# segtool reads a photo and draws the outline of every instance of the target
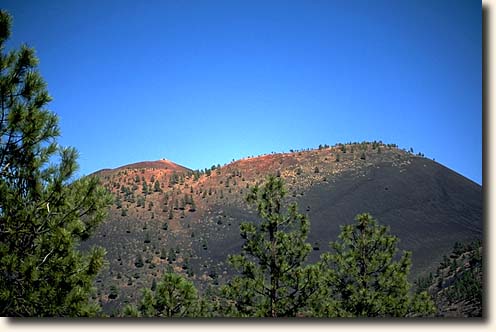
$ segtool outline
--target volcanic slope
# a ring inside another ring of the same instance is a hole
[[[251,186],[262,183],[268,174],[274,174],[284,179],[288,193],[287,202],[297,201],[301,211],[309,216],[311,223],[309,242],[314,246],[309,261],[316,261],[322,253],[329,250],[328,243],[337,239],[341,225],[352,223],[356,214],[369,211],[380,223],[390,226],[392,233],[400,238],[400,248],[412,251],[412,278],[435,268],[444,254],[448,255],[455,242],[468,242],[482,239],[482,187],[432,160],[406,152],[391,145],[376,142],[370,143],[340,144],[330,147],[245,158],[223,166],[217,166],[201,171],[193,171],[168,161],[139,163],[95,173],[116,198],[107,219],[90,239],[82,244],[83,249],[97,244],[106,248],[109,264],[97,280],[98,298],[106,311],[110,312],[128,302],[135,302],[142,287],[151,287],[153,279],[158,280],[163,272],[171,269],[186,275],[202,289],[208,285],[221,283],[232,273],[226,263],[227,255],[240,252],[242,241],[239,234],[240,222],[258,220],[255,210],[246,204],[245,197]]]

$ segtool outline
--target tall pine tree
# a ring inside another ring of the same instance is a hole
[[[59,147],[55,140],[59,135],[58,119],[55,114],[45,108],[51,99],[46,88],[46,84],[37,70],[38,61],[32,48],[22,45],[20,49],[6,52],[5,45],[11,31],[11,17],[6,11],[0,11],[0,208],[0,316],[78,316],[95,314],[99,307],[89,301],[94,278],[102,266],[105,252],[102,248],[93,248],[86,254],[75,249],[80,241],[88,236],[92,230],[104,217],[111,199],[95,178],[84,178],[74,181],[74,174],[77,168],[77,153],[75,149]]]
[[[286,193],[282,179],[270,175],[262,187],[254,186],[247,198],[248,202],[254,204],[261,219],[259,223],[241,223],[241,235],[245,240],[242,250],[242,254],[229,256],[229,263],[241,273],[232,279],[222,290],[223,295],[227,302],[227,315],[242,316],[275,317],[291,317],[302,313],[306,310],[307,300],[317,289],[317,272],[314,265],[304,266],[308,254],[311,250],[311,246],[306,241],[310,225],[308,218],[298,212],[296,204],[290,204],[286,210],[283,205]]]
[[[435,310],[433,302],[425,292],[420,294],[412,294],[408,276],[411,264],[410,253],[405,251],[397,260],[397,248],[398,238],[389,234],[388,227],[380,225],[374,220],[370,214],[365,213],[357,215],[355,224],[343,226],[338,241],[331,243],[332,252],[323,254],[322,258],[324,283],[320,295],[314,303],[315,315],[329,317],[392,317],[423,316],[432,314]]]

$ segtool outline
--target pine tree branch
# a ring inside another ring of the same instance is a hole
[[[38,269],[47,259],[54,251],[55,250],[54,248],[43,258],[42,262],[38,265],[37,265],[36,269]]]

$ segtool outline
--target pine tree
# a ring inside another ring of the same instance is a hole
[[[191,204],[189,210],[189,212],[195,212],[196,210],[196,205],[192,197],[191,198]]]
[[[138,254],[135,260],[135,264],[134,262],[135,267],[140,268],[144,266],[143,258],[141,254]]]
[[[312,247],[306,241],[310,225],[307,217],[299,213],[296,204],[290,204],[286,210],[283,206],[283,202],[286,192],[281,179],[271,175],[263,187],[254,186],[246,200],[256,206],[260,219],[260,223],[241,223],[241,235],[245,240],[241,255],[230,256],[229,261],[232,266],[239,271],[240,275],[234,277],[222,290],[224,296],[229,305],[227,315],[245,316],[280,317],[295,316],[305,310],[307,301],[311,294],[316,291],[316,266],[304,266],[305,261]]]
[[[33,49],[24,45],[5,54],[5,44],[10,35],[12,17],[6,12],[0,10],[0,216],[0,316],[70,316],[93,315],[98,311],[98,306],[89,300],[93,287],[93,281],[103,264],[104,248],[94,248],[85,253],[76,250],[80,241],[88,237],[92,230],[102,221],[112,200],[94,177],[87,177],[75,181],[74,176],[77,167],[77,151],[72,148],[61,148],[55,140],[60,134],[57,116],[46,108],[51,99],[46,88],[46,84],[37,69],[38,60]]]
[[[122,202],[119,196],[118,195],[115,199],[115,204],[117,209],[123,208],[122,207]]]
[[[149,232],[146,232],[145,235],[144,243],[149,243],[151,242],[151,238]]]
[[[202,316],[199,296],[197,291],[192,282],[177,274],[173,273],[165,273],[159,283],[157,283],[155,291],[145,288],[141,299],[137,308],[132,305],[126,306],[123,312],[124,316],[141,317],[195,317]]]
[[[160,183],[157,179],[154,183],[154,192],[162,192],[162,190],[160,186]]]
[[[119,296],[119,292],[118,288],[114,285],[112,285],[111,284],[110,289],[108,296],[109,299],[115,299]]]
[[[401,317],[433,314],[435,310],[434,304],[426,293],[411,295],[411,286],[407,279],[411,264],[410,253],[406,252],[396,261],[398,238],[389,234],[388,227],[377,224],[370,214],[358,214],[355,224],[343,226],[338,241],[331,243],[332,253],[322,254],[323,273],[326,278],[328,287],[325,294],[320,294],[319,306],[314,306],[316,315],[336,317]]]

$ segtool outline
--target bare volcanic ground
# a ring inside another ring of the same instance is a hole
[[[97,280],[98,295],[96,295],[108,314],[128,302],[136,302],[142,287],[149,287],[167,268],[186,275],[201,289],[224,282],[232,273],[226,263],[227,255],[240,252],[242,240],[239,234],[240,222],[258,220],[256,213],[243,200],[251,185],[262,182],[267,174],[278,174],[286,181],[289,201],[296,201],[301,211],[310,217],[311,229],[308,241],[314,246],[309,261],[316,261],[322,253],[329,250],[328,242],[337,240],[341,225],[352,223],[356,214],[369,211],[380,223],[390,226],[391,232],[400,238],[400,249],[412,251],[412,279],[436,267],[444,254],[449,254],[455,242],[468,242],[482,238],[482,187],[434,161],[382,145],[352,145],[337,147],[243,159],[213,170],[207,174],[196,174],[184,167],[161,164],[135,164],[114,170],[106,170],[98,174],[120,201],[112,209],[108,219],[87,242],[82,244],[83,249],[93,245],[101,245],[107,249],[108,266]]]
[[[393,166],[389,163],[380,163],[368,168],[363,174],[344,173],[333,182],[314,185],[299,201],[300,205],[307,208],[312,225],[309,240],[327,250],[325,243],[336,238],[339,232],[339,225],[351,223],[357,213],[370,212],[380,223],[390,226],[392,233],[400,238],[400,248],[412,251],[412,274],[427,270],[436,266],[442,255],[450,252],[455,241],[464,242],[482,238],[482,192],[480,186],[439,164],[424,158],[412,158],[409,163],[401,167]]]
[[[351,224],[358,213],[370,212],[380,223],[390,226],[391,232],[400,239],[399,247],[403,250],[412,251],[412,276],[435,269],[443,255],[450,253],[456,241],[464,243],[477,239],[482,239],[483,230],[482,213],[482,191],[480,186],[443,166],[426,158],[412,158],[408,164],[398,167],[387,162],[374,165],[359,173],[354,171],[344,172],[330,181],[316,184],[296,198],[301,212],[306,213],[311,220],[311,229],[308,240],[314,248],[309,261],[317,261],[321,253],[329,250],[328,242],[336,240],[340,232],[340,225]],[[214,258],[221,260],[226,257],[226,253],[239,252],[242,242],[237,229],[233,229],[231,234],[225,234],[223,239],[210,245],[211,249],[203,259]],[[223,214],[232,218],[231,224],[241,220],[256,221],[258,216],[235,205],[216,206]]]

